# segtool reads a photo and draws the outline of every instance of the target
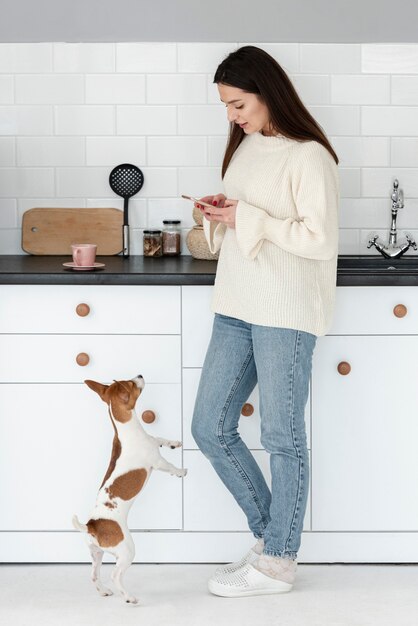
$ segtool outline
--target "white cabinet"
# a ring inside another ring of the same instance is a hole
[[[326,336],[319,341],[314,355],[312,399],[313,424],[312,433],[313,467],[312,496],[312,531],[418,531],[418,500],[415,496],[418,480],[418,463],[416,451],[418,438],[418,336]],[[339,373],[337,367],[340,362],[348,362],[352,370],[346,376]]]
[[[416,562],[418,555],[415,538],[418,531],[418,501],[414,496],[418,475],[418,458],[415,452],[418,428],[415,409],[418,404],[418,291],[413,287],[338,287],[334,323],[327,336],[319,338],[314,352],[310,399],[307,404],[305,417],[310,450],[311,486],[299,560],[310,562]],[[213,315],[210,311],[211,287],[183,287],[182,337],[183,355],[183,415],[186,464],[193,469],[184,488],[184,528],[242,533],[246,526],[243,514],[206,459],[198,452],[190,431],[195,395],[213,323]],[[260,450],[258,409],[255,389],[251,397],[256,409],[252,418],[241,418],[240,433],[264,469],[265,453]],[[345,364],[352,368],[348,375],[344,373]]]
[[[415,408],[418,404],[418,362],[416,356],[418,345],[418,291],[412,287],[346,287],[337,289],[337,301],[334,322],[328,336],[319,338],[313,359],[312,412],[312,530],[316,532],[418,532],[418,502],[413,496],[418,479],[418,462],[415,452],[418,429]]]
[[[253,544],[244,515],[192,438],[191,423],[196,393],[213,324],[210,286],[66,286],[0,285],[0,561],[88,561],[89,555],[79,534],[72,530],[71,517],[75,513],[85,522],[109,462],[113,433],[104,403],[82,381],[90,377],[104,383],[142,373],[147,383],[137,405],[139,417],[145,409],[156,412],[156,421],[143,427],[152,434],[183,441],[183,449],[161,451],[175,465],[189,468],[184,480],[156,471],[133,506],[128,520],[136,543],[139,562],[217,562],[236,560]],[[416,456],[418,389],[418,291],[413,287],[338,287],[334,322],[327,336],[318,338],[314,353],[310,396],[305,414],[310,460],[310,488],[299,562],[417,562],[418,502],[414,492],[418,479],[418,461]],[[260,420],[257,386],[247,401],[255,407],[252,416],[241,416],[239,431],[270,483],[268,456],[260,444]],[[88,365],[79,365],[75,359],[82,353],[89,355]]]
[[[147,432],[169,439],[181,439],[181,287],[115,286],[11,286],[0,286],[0,501],[7,503],[0,515],[1,538],[9,537],[12,546],[16,532],[22,536],[33,531],[43,531],[46,537],[61,531],[63,546],[73,532],[71,518],[75,512],[83,522],[87,520],[110,460],[113,432],[105,403],[82,382],[88,378],[109,384],[114,379],[129,379],[140,373],[144,376],[146,386],[137,404],[139,419],[143,411],[150,410],[156,414],[155,422],[143,425]],[[146,488],[132,507],[128,523],[133,530],[181,530],[183,523],[182,498],[182,480],[161,472],[154,472]],[[182,466],[182,449],[164,449],[164,456],[177,466]],[[80,366],[76,359],[80,354],[87,355],[88,363]],[[29,548],[25,555],[28,561],[36,556]],[[45,560],[52,558],[46,549]],[[0,544],[0,561],[4,552]],[[53,542],[45,541],[48,548]]]

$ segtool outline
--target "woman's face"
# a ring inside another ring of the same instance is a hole
[[[227,108],[227,116],[229,121],[240,125],[246,134],[250,134],[259,131],[266,135],[272,135],[273,133],[269,123],[269,113],[266,105],[259,98],[256,94],[246,92],[238,88],[220,83],[217,84],[221,100]]]

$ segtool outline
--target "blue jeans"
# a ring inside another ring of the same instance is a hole
[[[318,337],[305,331],[256,325],[215,313],[212,335],[204,363],[193,414],[192,433],[200,449],[208,459],[247,517],[249,527],[256,538],[264,538],[264,554],[295,559],[300,545],[309,487],[309,462],[304,415],[308,395],[313,351]],[[238,433],[238,424],[242,406],[247,400],[258,381],[261,423],[261,444],[269,454],[272,480],[270,490],[256,461]]]

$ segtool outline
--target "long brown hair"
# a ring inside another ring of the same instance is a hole
[[[306,141],[315,140],[324,146],[330,153],[338,165],[339,160],[321,127],[315,120],[303,104],[287,74],[275,59],[262,49],[254,46],[244,46],[232,52],[221,62],[216,71],[213,82],[223,84],[241,89],[246,92],[255,94],[266,104],[274,131],[286,137],[300,141]],[[245,136],[245,131],[232,121],[229,130],[229,136],[222,166],[222,179],[233,155]]]

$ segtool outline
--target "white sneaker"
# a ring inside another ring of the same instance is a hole
[[[270,594],[285,593],[291,591],[293,585],[266,575],[257,570],[251,563],[247,563],[232,573],[224,574],[215,572],[208,584],[209,591],[216,595],[226,597],[239,597]]]
[[[216,569],[214,576],[218,576],[226,574],[230,574],[233,573],[248,563],[253,563],[259,558],[259,554],[258,554],[251,548],[240,560],[232,563],[227,564]]]

